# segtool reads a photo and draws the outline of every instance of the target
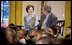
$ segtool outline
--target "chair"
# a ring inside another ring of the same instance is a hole
[[[61,32],[62,37],[63,35],[64,29],[65,21],[66,20],[58,20],[56,26],[58,26],[62,29],[60,30]]]

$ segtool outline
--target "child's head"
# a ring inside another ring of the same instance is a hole
[[[35,37],[36,41],[40,39],[42,37],[50,37],[48,36],[53,37],[53,35],[49,33],[45,32],[46,31],[42,29],[36,32],[36,36]]]
[[[49,37],[42,37],[35,43],[38,44],[52,44],[52,39]]]
[[[26,31],[24,30],[18,30],[17,33],[19,37],[20,38],[24,38],[26,35]]]
[[[35,35],[35,39],[36,41],[40,38],[44,31],[45,30],[40,29],[42,30],[38,30]]]
[[[50,28],[45,29],[45,32],[48,33],[52,34],[53,36],[53,30]]]
[[[30,33],[30,37],[33,36],[34,37],[36,33],[37,30],[36,29],[32,29]]]

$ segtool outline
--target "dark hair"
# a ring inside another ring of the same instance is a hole
[[[17,30],[16,29],[16,28],[14,24],[13,23],[9,24],[8,28],[9,27],[11,29]]]
[[[44,6],[45,11],[49,12],[50,14],[51,10],[51,6],[47,5]]]
[[[8,27],[12,26],[16,26],[12,23],[8,25],[10,26]]]
[[[45,32],[46,31],[42,29],[38,31],[38,34],[43,35],[43,34],[48,35],[44,37],[47,37],[54,38],[54,36],[52,34]]]
[[[31,6],[32,7],[34,11],[34,6],[32,5],[28,5],[26,8],[26,12],[28,12],[28,10]]]

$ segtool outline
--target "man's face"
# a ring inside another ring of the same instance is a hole
[[[46,12],[44,8],[42,8],[42,11],[44,15],[47,15],[47,10]]]

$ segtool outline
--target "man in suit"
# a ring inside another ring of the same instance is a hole
[[[57,17],[53,14],[51,12],[51,6],[47,5],[45,5],[45,7],[44,5],[42,9],[43,15],[41,15],[41,17],[40,22],[36,28],[39,29],[44,29],[48,27],[51,28],[55,26],[57,22]]]

